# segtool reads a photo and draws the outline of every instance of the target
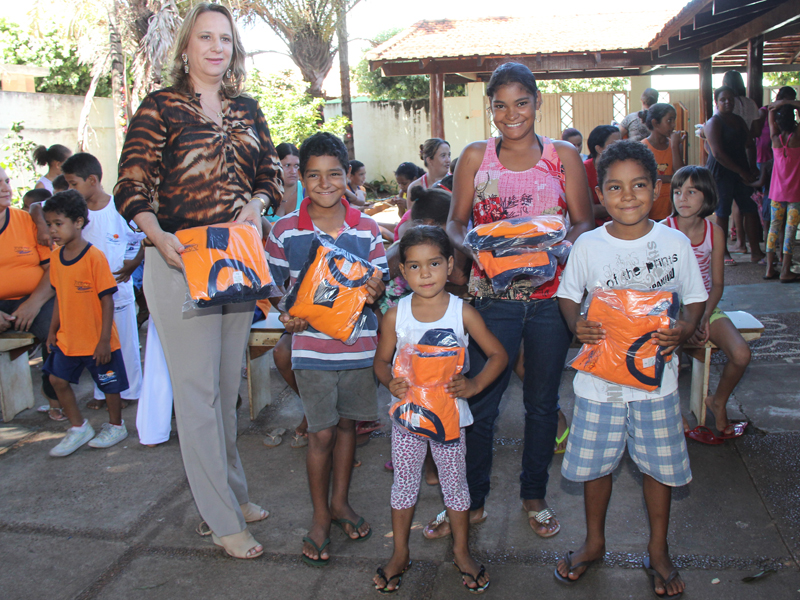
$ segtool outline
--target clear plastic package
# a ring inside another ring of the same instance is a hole
[[[447,333],[455,339],[454,333],[445,331],[438,340],[427,335],[420,342],[434,341],[437,345],[403,343],[395,358],[393,369],[393,377],[403,377],[408,381],[409,386],[404,398],[395,400],[390,408],[390,418],[398,425],[415,434],[443,444],[456,443],[460,440],[460,414],[457,399],[447,393],[445,385],[464,369],[465,349],[456,343],[451,345]]]
[[[673,328],[680,310],[680,303],[677,291],[668,287],[654,290],[598,288],[591,291],[583,305],[583,315],[587,321],[600,322],[607,336],[597,344],[584,344],[575,358],[570,364],[574,368],[613,383],[647,391],[654,391],[660,387],[665,363],[672,359],[661,355],[662,348],[651,341],[652,335],[658,328]]]
[[[368,294],[366,284],[369,279],[381,275],[381,271],[370,263],[340,248],[324,244],[318,237],[311,244],[308,258],[295,282],[278,305],[279,310],[287,312],[292,316],[304,319],[316,330],[349,345],[354,344],[366,323],[367,315],[363,312]]]
[[[557,243],[565,238],[567,231],[565,220],[561,217],[556,215],[541,215],[506,219],[476,226],[465,235],[464,244],[474,252],[505,249],[518,247],[543,248]]]
[[[203,226],[177,231],[176,236],[185,249],[181,256],[182,267],[188,286],[187,301],[183,307],[183,311],[219,305],[263,299],[280,296],[280,291],[272,280],[264,251],[257,228],[252,223],[242,222]]]
[[[478,251],[478,258],[492,284],[494,291],[499,293],[509,287],[514,280],[523,279],[531,281],[532,285],[537,287],[553,279],[557,273],[559,264],[564,264],[571,248],[571,243],[567,241],[562,241],[544,248],[515,247],[491,251]]]

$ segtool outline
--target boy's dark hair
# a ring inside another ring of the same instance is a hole
[[[425,173],[424,169],[413,163],[409,162],[402,162],[395,171],[395,176],[401,175],[410,181],[414,181],[420,177]]]
[[[600,157],[596,164],[596,168],[598,179],[598,185],[602,190],[609,168],[615,163],[628,160],[632,160],[640,164],[648,174],[654,186],[657,179],[657,164],[653,153],[643,144],[639,142],[628,140],[622,140],[609,146]]]
[[[47,199],[43,207],[45,213],[53,213],[62,215],[74,222],[79,218],[84,218],[84,228],[89,222],[88,208],[86,202],[81,194],[75,190],[71,189],[66,191],[57,193]]]
[[[349,159],[347,150],[341,139],[330,133],[326,132],[320,132],[306,139],[302,144],[299,153],[299,168],[301,175],[305,174],[306,168],[310,157],[330,156],[337,159],[345,172],[347,172],[349,165]]]
[[[562,142],[568,140],[570,137],[579,136],[583,137],[582,133],[577,129],[573,127],[565,129],[562,133],[561,138]]]
[[[736,96],[735,91],[729,86],[724,85],[714,90],[714,100],[716,103],[719,99],[719,96],[724,92],[729,92],[735,98]]]
[[[285,142],[276,146],[276,151],[280,160],[283,160],[286,156],[291,155],[299,157],[299,150],[294,145],[290,143]]]
[[[77,153],[68,158],[62,165],[62,170],[64,174],[74,175],[82,179],[86,180],[92,175],[97,177],[99,183],[102,179],[102,167],[99,161],[94,155],[87,153]]]
[[[64,162],[72,153],[70,149],[65,146],[58,144],[54,144],[48,148],[42,145],[36,147],[33,151],[33,158],[36,163],[41,166],[49,165],[52,162]]]
[[[452,195],[443,189],[434,187],[422,190],[421,185],[412,189],[411,194],[411,199],[413,202],[411,210],[411,217],[412,221],[420,221],[431,220],[442,228],[446,225],[451,203]]]
[[[51,192],[49,190],[42,188],[30,190],[24,194],[23,199],[24,204],[31,204],[45,201],[52,196]],[[29,199],[27,203],[26,202]]]
[[[356,160],[351,160],[349,162],[350,174],[354,174],[359,170],[365,166],[363,162]]]
[[[52,184],[55,192],[64,191],[69,190],[69,185],[65,178],[63,174],[61,174],[54,179]]]
[[[677,114],[676,110],[671,104],[663,103],[656,103],[647,110],[638,112],[639,119],[642,120],[651,132],[653,129],[653,120],[657,121],[660,124],[663,118],[671,112]]]
[[[401,265],[406,263],[406,254],[409,248],[424,244],[428,244],[437,247],[446,259],[453,256],[453,249],[452,244],[447,234],[441,227],[426,225],[418,225],[407,230],[400,241],[398,251]]]
[[[601,125],[594,128],[591,132],[587,141],[587,144],[589,152],[589,157],[593,159],[597,158],[598,154],[596,150],[596,146],[605,146],[608,139],[613,133],[620,133],[619,128],[611,125]]]
[[[451,159],[450,168],[450,174],[454,174],[459,157],[457,157]]]
[[[776,109],[775,114],[775,121],[781,131],[790,134],[795,132],[797,128],[797,123],[795,120],[795,107],[791,105],[783,105]]]
[[[790,100],[795,100],[797,97],[797,92],[793,87],[789,86],[782,86],[778,91],[776,95],[776,101],[785,99]]]
[[[535,96],[538,90],[535,77],[529,68],[523,64],[512,62],[508,62],[497,67],[492,74],[486,90],[487,97],[493,98],[500,86],[516,83],[520,85],[530,93]]]
[[[710,171],[704,167],[692,165],[688,165],[683,167],[674,173],[671,182],[671,198],[673,207],[672,216],[678,215],[674,205],[674,194],[676,189],[680,188],[685,184],[687,180],[691,180],[693,186],[704,195],[703,205],[697,217],[705,218],[713,214],[716,209],[718,202],[718,195],[715,181]]]

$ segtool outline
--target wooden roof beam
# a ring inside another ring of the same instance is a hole
[[[714,0],[712,10],[714,15],[719,15],[723,13],[740,9],[757,4],[762,4],[765,0]]]
[[[797,11],[796,1],[788,0],[776,8],[770,11],[714,41],[700,48],[700,59],[713,57],[738,46],[759,35],[763,35],[790,24],[800,21],[800,15]]]
[[[701,0],[695,0],[694,6],[690,5],[675,17],[674,22],[667,25],[662,30],[651,42],[648,47],[655,49],[666,42],[669,38],[678,34],[682,26],[688,22],[691,22],[697,14],[709,8],[711,4],[711,0],[704,2]]]

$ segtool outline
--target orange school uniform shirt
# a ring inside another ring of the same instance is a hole
[[[37,229],[29,214],[19,209],[6,208],[5,223],[0,230],[0,300],[15,300],[31,294],[40,282],[44,272],[42,267],[50,261],[50,249],[37,243]]]
[[[57,346],[66,356],[92,356],[100,339],[102,327],[102,308],[100,299],[106,295],[113,294],[117,291],[116,281],[110,269],[105,254],[89,243],[79,256],[72,260],[67,260],[63,258],[64,247],[53,250],[51,257],[50,278],[57,295],[60,323],[57,338]],[[121,348],[116,328],[112,322],[110,346],[112,352]]]

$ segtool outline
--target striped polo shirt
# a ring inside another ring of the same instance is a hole
[[[273,225],[266,247],[272,277],[279,285],[289,280],[289,285],[293,284],[308,258],[311,242],[317,237],[329,245],[336,246],[368,261],[383,271],[383,278],[388,280],[388,267],[379,227],[373,219],[352,208],[346,200],[342,199],[346,212],[344,225],[338,236],[334,238],[317,228],[308,213],[310,198],[305,198],[299,209],[283,217]],[[371,367],[377,346],[377,319],[373,311],[368,308],[364,311],[367,316],[366,324],[355,344],[347,345],[310,327],[306,331],[292,335],[292,368],[315,370],[346,370]]]

